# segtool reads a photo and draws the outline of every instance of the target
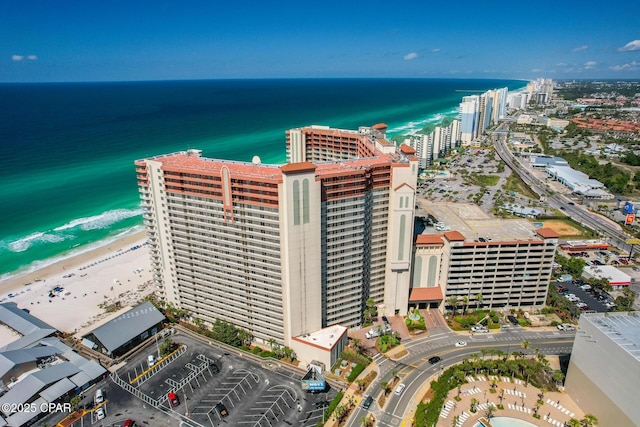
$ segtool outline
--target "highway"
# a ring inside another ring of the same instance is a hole
[[[433,335],[408,342],[404,344],[409,353],[399,361],[390,360],[379,354],[373,358],[379,369],[379,375],[369,388],[366,394],[377,398],[382,390],[380,384],[383,381],[391,382],[394,369],[402,382],[406,385],[406,390],[398,397],[393,392],[388,395],[384,411],[379,408],[376,401],[368,411],[359,406],[355,408],[346,426],[355,427],[360,426],[362,418],[370,412],[374,415],[378,426],[397,427],[406,416],[412,400],[421,387],[440,371],[460,362],[474,353],[480,354],[481,348],[496,348],[508,353],[523,351],[528,354],[533,354],[536,347],[544,355],[563,355],[571,353],[575,332],[543,331],[528,330],[518,326],[504,325],[501,332],[469,336],[461,335],[444,328],[433,328]],[[427,359],[436,355],[443,359],[435,365],[431,365]],[[531,343],[530,348],[526,351],[522,349],[521,344],[525,339]],[[465,347],[455,347],[455,343],[461,340],[467,341]]]
[[[521,165],[520,161],[509,151],[507,144],[507,133],[493,133],[493,138],[495,150],[498,155],[513,172],[517,174],[530,188],[540,196],[545,198],[545,202],[551,207],[563,210],[568,215],[576,221],[589,228],[593,229],[609,239],[610,244],[619,248],[627,254],[631,249],[630,245],[626,244],[626,240],[633,237],[623,231],[620,225],[596,213],[590,211],[582,206],[576,205],[569,199],[565,196],[552,191],[548,189],[546,183],[540,180],[531,173],[528,169]],[[499,129],[506,124],[500,124]]]

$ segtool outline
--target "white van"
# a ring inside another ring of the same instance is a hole
[[[153,355],[149,355],[148,358],[148,365],[150,369],[155,363],[155,356]]]
[[[379,327],[374,327],[365,334],[365,337],[368,339],[379,337],[380,335],[378,328]]]
[[[96,405],[102,403],[104,400],[104,393],[102,389],[97,389],[95,395],[94,400]]]

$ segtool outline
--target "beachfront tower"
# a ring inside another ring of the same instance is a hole
[[[406,146],[397,147],[386,139],[386,125],[382,124],[351,131],[315,125],[286,131],[287,165],[271,165],[204,158],[199,150],[189,150],[136,161],[138,181],[150,245],[155,280],[165,301],[208,323],[223,319],[249,331],[257,341],[265,343],[272,339],[289,346],[293,337],[307,335],[321,328],[338,324],[351,328],[362,323],[364,303],[370,297],[384,306],[384,314],[407,314],[412,252],[413,214],[418,165],[414,150]]]

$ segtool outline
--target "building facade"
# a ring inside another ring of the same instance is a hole
[[[144,207],[155,280],[165,301],[188,311],[192,316],[209,323],[222,319],[248,330],[258,342],[267,342],[271,339],[288,346],[292,339],[335,324],[351,327],[360,324],[365,300],[371,298],[384,305],[386,314],[406,314],[409,293],[414,204],[418,165],[414,150],[406,146],[397,147],[386,139],[386,124],[346,131],[318,125],[287,131],[287,165],[268,165],[204,158],[198,149],[136,161],[139,190]]]
[[[471,308],[512,308],[529,310],[543,307],[545,303],[558,239],[558,234],[549,229],[542,228],[537,230],[535,237],[509,241],[468,240],[460,231],[450,231],[440,235],[418,235],[415,242],[413,281],[410,304],[420,307],[438,307],[443,310],[453,308],[448,299],[455,296],[461,307],[465,300]]]
[[[601,425],[625,427],[637,426],[640,419],[640,407],[637,403],[637,397],[640,391],[640,317],[636,313],[604,313],[582,314],[579,321],[579,325],[573,346],[565,383],[565,391],[582,407],[599,419]]]

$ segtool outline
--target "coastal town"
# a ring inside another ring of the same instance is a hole
[[[462,94],[457,115],[406,135],[390,135],[386,123],[366,123],[354,130],[315,125],[286,129],[287,164],[277,165],[205,158],[199,148],[132,160],[141,201],[145,231],[0,283],[0,355],[3,361],[0,401],[0,426],[205,426],[234,425],[503,427],[508,426],[638,426],[640,409],[632,402],[640,387],[635,375],[640,363],[640,321],[637,315],[640,272],[640,86],[637,81],[556,81],[542,77],[513,92],[501,87],[478,94]]]

